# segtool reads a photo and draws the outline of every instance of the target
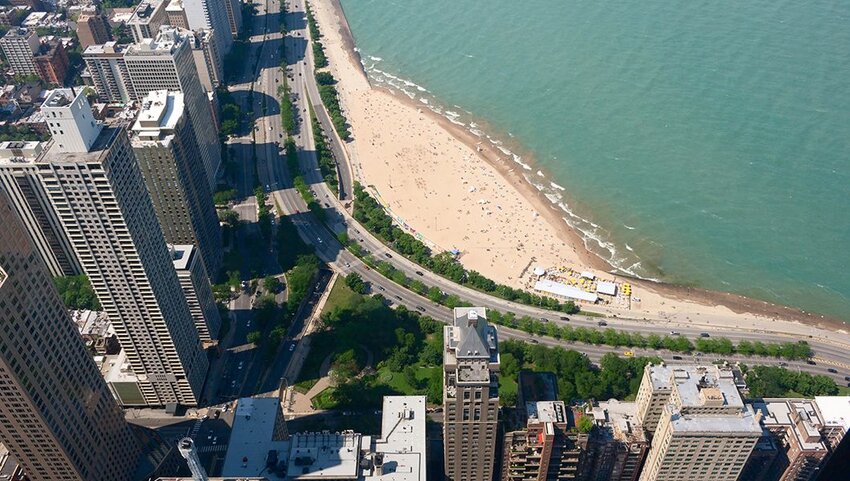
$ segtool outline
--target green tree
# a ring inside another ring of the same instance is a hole
[[[64,276],[55,278],[54,283],[64,303],[68,309],[75,309],[100,310],[101,306],[93,290],[88,278],[84,275],[79,275],[75,276]]]
[[[266,276],[263,280],[263,285],[264,289],[268,292],[275,293],[279,292],[281,287],[281,283],[279,279],[275,276]]]
[[[577,425],[577,429],[582,433],[589,433],[592,429],[594,425],[592,420],[589,415],[582,415],[578,420]]]
[[[365,294],[367,290],[367,286],[360,275],[356,273],[351,273],[345,276],[345,281],[346,285],[353,291],[359,294]]]
[[[247,334],[246,338],[246,342],[250,343],[251,344],[260,345],[262,340],[262,333],[259,331],[252,331]]]

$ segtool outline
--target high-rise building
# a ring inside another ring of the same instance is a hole
[[[191,43],[193,56],[201,84],[207,92],[212,92],[220,85],[223,77],[223,72],[222,57],[217,53],[213,32],[208,30],[200,30],[193,33],[190,39]]]
[[[741,481],[812,481],[819,475],[822,468],[836,449],[846,433],[845,425],[850,419],[844,422],[837,422],[822,413],[817,400],[809,399],[757,399],[752,402],[752,406],[760,415],[764,433],[740,478]],[[827,404],[836,399],[831,397],[820,398]]]
[[[146,186],[123,125],[100,125],[92,119],[91,109],[81,91],[75,94],[71,89],[56,89],[41,106],[53,135],[53,143],[35,162],[39,176],[81,265],[111,322],[126,356],[128,368],[120,378],[108,378],[114,394],[126,405],[197,404],[206,374],[207,361],[178,279]]]
[[[66,237],[60,221],[52,207],[44,186],[38,178],[38,171],[35,161],[41,156],[46,144],[39,142],[8,141],[0,143],[0,189],[6,192],[13,207],[25,225],[26,231],[37,252],[53,276],[65,276],[81,274],[82,270],[69,239]]]
[[[101,45],[112,40],[112,34],[107,17],[102,14],[82,14],[77,21],[77,35],[81,46],[83,50],[93,45]]]
[[[0,330],[0,440],[12,453],[31,479],[52,481],[91,480],[111,481],[130,478],[137,464],[140,448],[73,324],[46,268],[34,249],[27,231],[5,193],[0,191],[0,317],[4,328]]]
[[[585,481],[638,481],[649,446],[645,431],[637,422],[637,403],[611,400],[606,402],[600,402],[597,407],[592,408],[591,412],[595,425],[591,433],[588,451],[590,456]]]
[[[455,308],[453,324],[444,328],[444,383],[443,402],[445,417],[443,432],[444,441],[445,471],[447,478],[453,481],[490,481],[493,476],[499,404],[498,382],[497,377],[500,365],[497,334],[496,328],[487,322],[485,307]]]
[[[143,0],[135,9],[127,24],[131,31],[135,43],[140,43],[145,39],[156,38],[161,27],[168,24],[168,19],[166,11],[166,0]]]
[[[28,30],[24,28],[11,28],[0,40],[0,45],[12,71],[16,75],[37,75],[34,58],[38,54],[40,46],[40,40],[37,34],[33,31]]]
[[[191,245],[172,245],[171,248],[173,263],[195,324],[202,342],[211,342],[217,339],[221,324],[221,319],[215,301],[207,272],[196,249]]]
[[[190,30],[199,30],[203,29],[215,31],[215,40],[222,55],[228,54],[233,42],[233,36],[228,16],[226,4],[229,0],[182,0],[183,5]]]
[[[112,40],[101,45],[92,45],[85,49],[83,57],[94,87],[101,101],[112,103],[127,103],[137,98],[124,59],[124,53],[127,49],[127,45],[121,45]]]
[[[637,400],[639,416],[648,421],[654,421],[656,426],[640,481],[736,481],[762,433],[759,417],[750,406],[744,404],[738,387],[736,370],[722,366],[705,366],[687,365],[673,366],[648,364],[645,369]],[[657,399],[667,393],[666,402],[662,403],[661,412],[657,413]]]
[[[234,37],[238,35],[242,27],[242,17],[241,4],[240,0],[224,0],[227,15],[231,33]]]
[[[167,243],[196,245],[208,273],[214,276],[218,274],[222,261],[222,246],[218,219],[197,144],[195,126],[186,111],[183,92],[151,91],[143,100],[141,109],[132,130],[132,145]]]
[[[160,90],[179,91],[183,92],[186,106],[197,136],[197,140],[210,188],[214,188],[216,175],[221,161],[221,154],[217,128],[214,122],[210,102],[198,79],[198,74],[191,50],[191,32],[170,27],[163,27],[156,39],[146,39],[138,44],[131,45],[125,53],[124,58],[137,100],[141,100],[150,92]]]
[[[588,434],[575,432],[575,425],[573,413],[562,401],[549,400],[545,401],[527,402],[525,408],[526,425],[522,429],[505,432],[504,438],[501,481],[564,481],[581,479],[585,463]]]
[[[42,43],[39,55],[34,57],[34,63],[37,74],[45,83],[59,86],[63,85],[70,65],[68,56],[61,41],[57,39]]]
[[[182,0],[170,0],[166,10],[169,25],[178,28],[187,30],[190,29],[184,8]]]

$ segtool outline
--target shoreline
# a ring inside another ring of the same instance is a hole
[[[643,291],[654,293],[661,298],[661,305],[670,304],[671,314],[676,317],[676,303],[695,304],[710,309],[721,306],[736,315],[749,315],[768,322],[778,319],[846,332],[850,326],[839,319],[736,294],[662,282],[654,282],[629,276],[586,247],[585,240],[565,219],[565,213],[542,192],[525,178],[522,167],[511,158],[489,144],[482,151],[477,148],[484,139],[474,134],[464,125],[458,125],[402,92],[387,86],[375,84],[370,81],[346,18],[344,10],[339,0],[327,0],[332,14],[337,17],[340,43],[347,60],[373,91],[385,93],[400,103],[427,117],[452,137],[474,152],[476,157],[482,160],[494,170],[545,220],[558,238],[573,249],[578,261],[577,269],[588,267],[628,281]],[[625,317],[640,318],[642,313],[638,311],[626,311]],[[328,25],[321,25],[325,37],[328,32],[324,30]],[[599,306],[590,306],[589,310],[599,310]],[[487,272],[481,269],[484,274],[489,276]]]

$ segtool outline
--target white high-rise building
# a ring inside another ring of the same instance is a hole
[[[218,338],[218,334],[221,326],[221,319],[216,304],[208,276],[197,250],[191,245],[172,245],[171,248],[173,263],[201,341],[205,343],[211,343]]]
[[[83,111],[90,108],[82,92],[57,88],[44,102],[49,119],[62,119],[61,147],[58,138],[33,161],[38,177],[70,243],[102,306],[114,327],[126,359],[107,379],[116,397],[125,405],[197,404],[208,367],[206,358],[142,175],[123,125],[91,125]],[[83,151],[73,149],[86,145],[90,146]]]
[[[191,30],[200,30],[205,29],[214,31],[217,47],[222,56],[227,54],[231,49],[233,41],[233,36],[230,23],[228,17],[228,12],[225,4],[231,0],[183,0],[183,7],[185,11],[185,15]]]
[[[154,38],[162,26],[168,24],[168,18],[166,10],[167,0],[143,0],[135,9],[130,19],[127,23],[131,30],[135,42],[138,43],[147,38]]]
[[[73,88],[56,90],[48,96],[41,108],[56,148],[63,152],[74,153],[84,153],[89,151],[101,133],[102,126],[95,121],[90,105],[80,89],[78,93]]]
[[[217,127],[209,99],[199,81],[191,46],[192,33],[172,27],[163,27],[156,39],[146,39],[141,43],[132,45],[127,49],[124,58],[137,100],[141,100],[151,92],[160,90],[179,91],[184,94],[186,107],[195,129],[197,141],[207,176],[210,188],[214,189],[216,176],[221,160],[221,154]]]
[[[656,425],[649,452],[639,481],[737,481],[753,449],[763,434],[760,419],[751,406],[745,404],[739,391],[739,382],[734,368],[715,366],[675,365],[646,365],[636,402],[638,415],[644,422]]]

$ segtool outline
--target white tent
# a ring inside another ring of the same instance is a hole
[[[538,267],[540,266],[536,267],[533,270],[534,275],[538,276],[538,277],[542,276],[546,274],[546,270],[542,267]]]
[[[540,280],[534,284],[534,289],[546,293],[551,294],[557,297],[581,300],[594,303],[598,300],[598,296],[596,294],[588,292],[573,286],[548,280]]]
[[[584,278],[592,280],[595,279],[595,275],[591,272],[587,271],[585,271],[581,273],[581,277]]]
[[[617,287],[615,283],[611,282],[603,281],[598,281],[597,283],[596,292],[600,294],[610,295],[611,296],[615,296],[617,291]]]

